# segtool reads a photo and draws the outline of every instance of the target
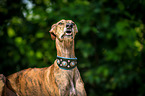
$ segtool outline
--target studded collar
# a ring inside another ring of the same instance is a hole
[[[57,65],[62,69],[66,70],[70,70],[76,67],[77,65],[77,58],[69,58],[57,56],[57,60],[56,58],[57,62]]]

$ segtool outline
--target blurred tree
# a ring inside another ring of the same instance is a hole
[[[78,66],[84,81],[86,89],[88,96],[145,96],[144,88],[145,90],[145,78],[143,78],[145,74],[145,68],[144,61],[145,47],[144,49],[145,41],[145,18],[144,20],[145,15],[144,11],[145,7],[145,0],[115,0],[111,1],[107,0],[62,0],[12,0],[0,0],[0,62],[1,60],[0,68],[0,72],[7,76],[13,73],[29,67],[45,67],[49,66],[55,61],[56,55],[55,42],[51,40],[49,32],[51,25],[58,21],[62,19],[71,19],[77,24],[79,31],[76,38],[76,55],[78,58],[79,62]]]

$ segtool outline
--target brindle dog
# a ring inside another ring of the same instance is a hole
[[[6,78],[5,77],[1,75],[1,79],[0,81],[2,81],[2,77],[4,82],[0,82],[0,85],[2,85],[0,89],[0,93],[3,89],[3,93],[1,93],[5,96],[86,96],[86,94],[83,81],[82,80],[78,69],[76,65],[77,65],[74,49],[74,39],[77,32],[78,32],[76,24],[71,20],[62,20],[51,26],[53,27],[51,28],[50,32],[52,40],[56,40],[57,57],[58,57],[54,62],[54,64],[49,67],[43,68],[31,68],[23,70],[19,72],[13,74],[7,77],[7,80],[5,80]],[[66,64],[69,62],[72,61],[69,65]],[[68,61],[68,62],[65,61],[69,60]],[[62,64],[59,63],[61,62]]]

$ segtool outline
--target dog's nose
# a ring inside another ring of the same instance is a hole
[[[66,26],[66,28],[72,28],[73,27],[72,23],[67,23]]]

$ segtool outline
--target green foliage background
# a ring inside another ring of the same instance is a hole
[[[144,79],[145,73],[145,38],[145,0],[0,0],[0,63],[0,72],[7,76],[15,72],[31,67],[46,67],[50,66],[55,61],[56,55],[55,41],[51,40],[49,32],[51,25],[62,19],[70,19],[74,21],[77,25],[79,31],[76,37],[75,44],[75,52],[79,62],[78,67],[81,73],[85,86],[88,96],[145,96],[145,77]]]

